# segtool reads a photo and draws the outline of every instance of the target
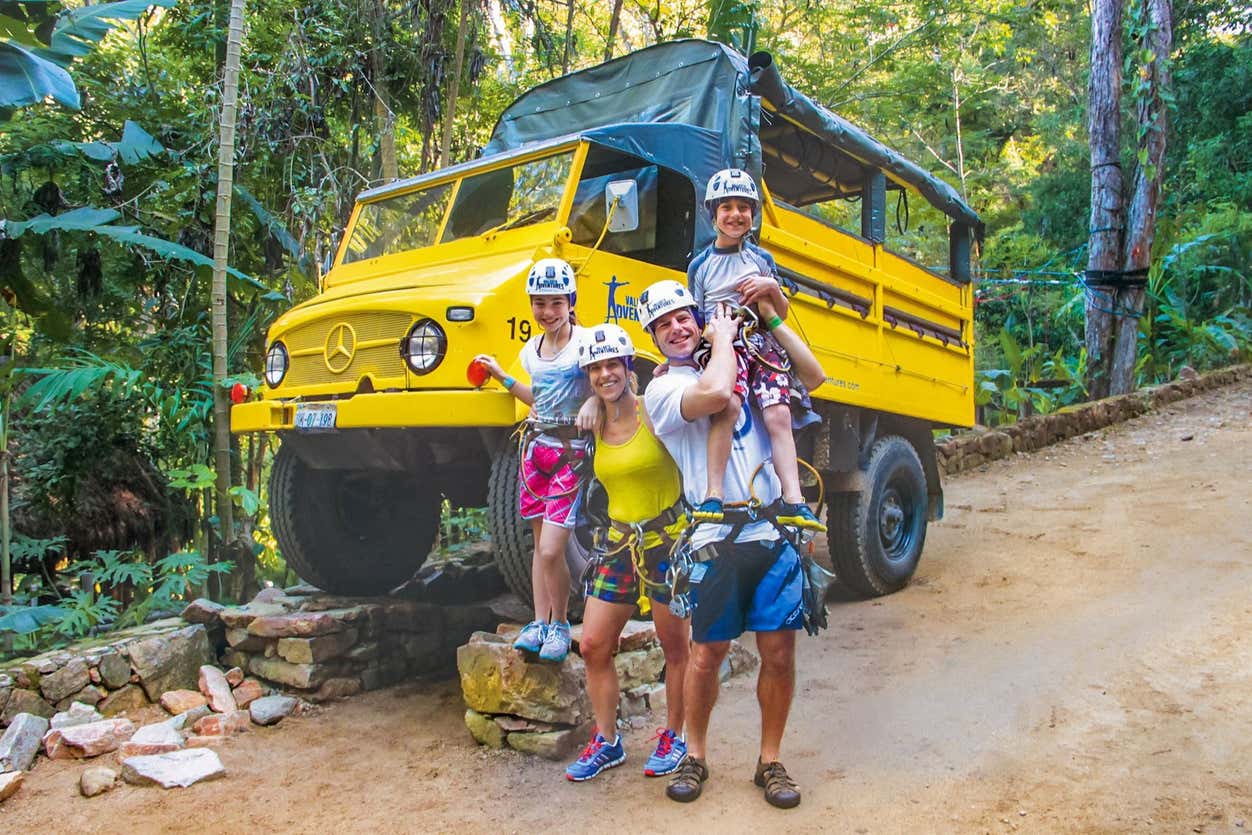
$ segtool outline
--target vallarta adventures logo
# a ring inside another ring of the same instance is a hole
[[[639,320],[635,296],[624,295],[624,303],[618,303],[616,293],[618,288],[626,286],[631,282],[619,282],[616,276],[612,276],[609,282],[602,282],[608,289],[605,323],[617,323],[622,320],[635,321]]]

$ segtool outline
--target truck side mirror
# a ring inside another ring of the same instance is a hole
[[[613,212],[608,225],[608,232],[634,232],[639,226],[638,186],[634,178],[608,182],[605,189],[605,205],[606,217],[611,210]],[[612,208],[615,200],[617,202],[616,209]]]

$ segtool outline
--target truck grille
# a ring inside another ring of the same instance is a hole
[[[349,383],[354,384],[367,375],[374,378],[376,384],[405,385],[406,367],[399,353],[399,342],[413,322],[413,317],[408,313],[363,311],[334,316],[294,328],[282,337],[290,352],[292,364],[283,385],[295,387]],[[328,339],[344,324],[354,336],[350,361],[341,356],[328,367],[325,349]]]

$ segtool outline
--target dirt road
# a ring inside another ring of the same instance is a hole
[[[567,784],[560,765],[476,748],[464,728],[458,687],[452,682],[408,686],[370,694],[229,742],[221,751],[228,779],[173,792],[125,787],[90,801],[76,796],[78,764],[44,762],[0,813],[5,831],[376,831],[543,832],[624,829],[629,831],[1044,832],[1241,832],[1252,828],[1252,382],[1244,382],[1117,427],[949,480],[947,519],[932,527],[920,571],[907,591],[873,602],[832,602],[832,628],[817,640],[802,638],[797,696],[783,759],[806,793],[801,807],[788,813],[769,808],[750,782],[757,722],[752,680],[736,679],[724,688],[714,719],[710,782],[701,801],[682,807],[663,798],[664,782],[640,776],[649,733],[630,733],[628,764],[589,784]]]

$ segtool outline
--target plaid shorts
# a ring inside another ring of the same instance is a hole
[[[596,568],[591,578],[585,585],[586,596],[596,598],[606,602],[634,604],[639,596],[640,584],[632,559],[630,549],[624,549],[609,557]],[[646,596],[655,603],[663,606],[669,604],[670,594],[666,578],[670,548],[668,541],[645,551],[644,559],[647,570],[647,580],[660,586],[645,586]]]

